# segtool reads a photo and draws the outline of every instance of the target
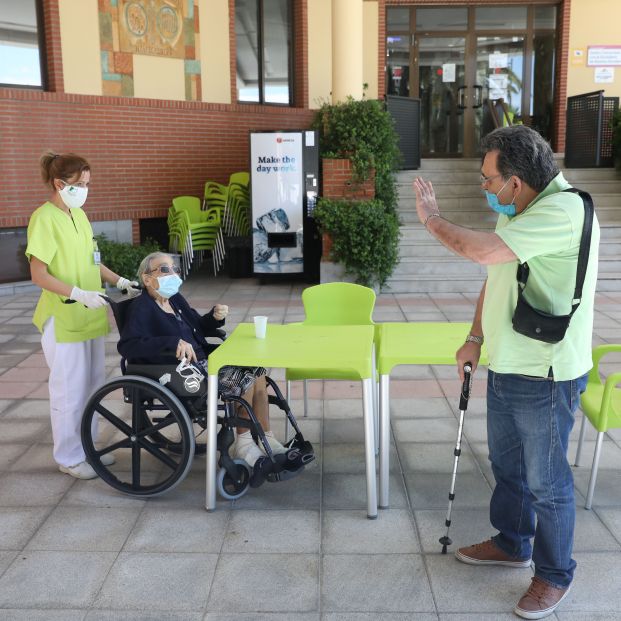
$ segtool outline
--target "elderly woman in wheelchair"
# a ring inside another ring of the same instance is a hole
[[[172,256],[164,253],[151,253],[142,262],[138,272],[144,288],[137,298],[111,304],[121,337],[117,347],[122,356],[121,367],[124,376],[110,380],[92,395],[86,407],[82,423],[82,440],[88,460],[101,478],[120,491],[139,496],[157,495],[176,486],[189,471],[194,454],[205,452],[206,445],[201,437],[206,428],[207,357],[218,345],[206,342],[209,337],[225,339],[223,327],[228,311],[228,306],[218,305],[202,317],[179,292],[182,281]],[[219,431],[217,441],[219,455],[218,492],[226,499],[240,498],[250,487],[258,487],[266,480],[272,482],[287,479],[299,474],[314,457],[312,446],[305,440],[280,390],[263,368],[224,367],[219,374]],[[284,411],[296,432],[294,438],[284,446],[274,436],[269,421],[269,404],[274,404]],[[109,466],[102,463],[102,456],[113,452],[117,462]],[[268,385],[275,393],[268,396]]]

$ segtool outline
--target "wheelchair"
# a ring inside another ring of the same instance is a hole
[[[87,460],[102,480],[117,490],[134,497],[157,496],[175,488],[188,475],[194,456],[206,453],[207,377],[198,366],[184,362],[175,365],[133,364],[121,358],[121,376],[110,379],[93,392],[85,407],[82,420],[81,437]],[[283,411],[296,434],[285,446],[287,453],[275,455],[250,404],[237,394],[224,394],[219,388],[217,447],[218,455],[217,491],[225,500],[239,499],[252,487],[257,487],[265,481],[275,482],[297,477],[314,458],[313,447],[303,436],[287,403],[276,383],[267,375],[268,401]],[[236,426],[249,428],[255,441],[260,443],[267,455],[250,468],[244,460],[231,458],[229,451],[234,441]],[[132,301],[128,299],[117,302],[108,298],[120,333]],[[107,466],[101,461],[104,455],[114,455],[115,463]],[[207,336],[224,340],[227,334],[221,329]],[[240,410],[247,412],[248,418],[239,417]]]

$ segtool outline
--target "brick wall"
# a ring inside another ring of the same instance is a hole
[[[235,104],[231,105],[114,97],[103,97],[0,88],[0,126],[3,130],[0,145],[0,171],[4,188],[0,202],[0,228],[26,226],[31,212],[48,198],[50,193],[39,176],[38,158],[47,147],[59,152],[74,151],[86,157],[92,166],[92,179],[86,211],[92,221],[129,219],[133,221],[136,242],[139,218],[165,217],[172,197],[185,194],[202,196],[205,180],[227,182],[230,172],[249,169],[249,130],[288,129],[309,128],[314,112],[304,109]]]
[[[322,159],[322,196],[331,199],[338,199],[343,198],[355,200],[369,200],[375,198],[375,174],[373,170],[368,179],[361,183],[357,183],[352,180],[352,172],[350,159],[326,159]]]

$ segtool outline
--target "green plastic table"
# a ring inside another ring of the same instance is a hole
[[[378,360],[378,368],[380,379],[379,461],[379,506],[387,509],[389,502],[389,471],[390,425],[389,383],[391,371],[395,366],[417,364],[456,365],[455,354],[463,343],[471,327],[471,323],[425,322],[396,323],[385,323],[380,326]],[[483,347],[478,365],[487,365],[487,353]]]
[[[211,512],[216,506],[216,439],[217,417],[217,373],[225,365],[242,366],[261,366],[269,368],[304,368],[349,370],[361,380],[363,391],[363,403],[367,497],[367,516],[372,519],[377,518],[377,500],[372,388],[372,367],[374,332],[376,326],[311,326],[297,323],[285,325],[268,324],[265,339],[256,339],[253,324],[240,324],[230,335],[208,358],[207,466],[206,471],[206,509]]]

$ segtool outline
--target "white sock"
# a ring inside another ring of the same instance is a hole
[[[283,454],[287,452],[287,449],[276,439],[273,431],[271,430],[265,432],[267,439],[274,454]],[[263,447],[260,448],[263,450]]]

